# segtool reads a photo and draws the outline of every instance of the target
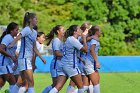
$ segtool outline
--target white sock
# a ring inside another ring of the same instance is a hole
[[[15,84],[12,89],[11,93],[18,93],[19,87]]]
[[[80,89],[78,89],[78,93],[84,93],[84,89],[82,88]]]
[[[58,91],[55,87],[51,89],[49,93],[58,93]]]
[[[86,91],[88,90],[88,86],[85,86],[83,87],[85,92]]]
[[[12,88],[13,90],[14,85],[10,85],[9,89],[9,93],[12,93]]]
[[[93,93],[100,93],[100,84],[98,84],[94,86],[94,88]]]
[[[28,93],[35,93],[34,88],[33,87],[29,87],[28,89]]]
[[[18,93],[25,93],[26,92],[26,88],[24,87],[20,87]]]
[[[54,87],[51,86],[49,86],[45,88],[42,92],[43,93],[49,93],[49,91]]]
[[[88,93],[93,93],[93,85],[89,85],[88,89]]]
[[[70,85],[67,87],[67,92],[65,93],[71,93],[75,91],[74,87]]]

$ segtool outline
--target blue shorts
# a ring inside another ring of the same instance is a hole
[[[32,69],[32,57],[30,58],[20,58],[18,59],[18,63],[19,71],[22,71]]]
[[[11,65],[8,65],[4,66],[0,66],[0,75],[8,74],[12,74],[13,72],[13,70]]]
[[[51,77],[58,77],[57,70],[57,68],[58,70],[61,65],[61,60],[55,60],[53,59],[50,65],[50,69]]]
[[[66,65],[62,65],[57,71],[57,72],[59,76],[62,75],[67,77],[71,77],[75,76],[82,73],[80,71],[77,65],[74,69],[73,66],[68,65],[70,66]]]

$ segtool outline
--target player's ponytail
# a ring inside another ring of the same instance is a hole
[[[59,28],[63,25],[58,25],[54,27],[53,28],[50,32],[51,33],[47,34],[46,38],[48,41],[47,45],[49,45],[52,40],[54,37],[54,35],[57,35],[59,33],[57,31],[61,29]]]
[[[23,28],[27,26],[29,26],[30,22],[31,17],[32,18],[35,18],[37,16],[35,15],[37,14],[33,13],[26,12],[24,17],[23,24]]]

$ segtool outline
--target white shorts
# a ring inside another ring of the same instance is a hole
[[[20,71],[32,69],[32,58],[19,58],[18,61],[19,72]]]
[[[63,65],[62,67],[58,68],[57,72],[59,76],[61,75],[69,77],[76,76],[76,75],[81,74],[81,73],[78,67],[76,66],[74,69],[73,66],[71,66]]]
[[[0,75],[8,74],[12,74],[13,73],[12,66],[8,65],[6,66],[0,66]]]
[[[85,63],[84,67],[84,71],[85,75],[89,75],[95,72],[96,68],[95,70],[95,62],[91,62],[87,57],[85,60],[86,65]]]

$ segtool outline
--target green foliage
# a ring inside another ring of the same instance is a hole
[[[103,35],[101,38],[101,46],[100,55],[139,55],[140,51],[140,0],[0,0],[0,24],[2,25],[6,25],[10,22],[13,21],[17,22],[22,28],[22,25],[23,17],[26,11],[33,12],[37,14],[39,30],[45,32],[46,35],[54,26],[59,24],[65,26],[67,29],[70,25],[75,24],[81,25],[82,23],[87,21],[92,23],[94,25],[99,25],[102,29]]]

